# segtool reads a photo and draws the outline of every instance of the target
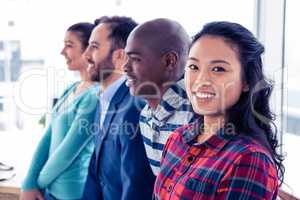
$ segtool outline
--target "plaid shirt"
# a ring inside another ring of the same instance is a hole
[[[161,171],[156,180],[154,191],[154,198],[162,200],[176,200],[183,199],[187,200],[236,199],[258,199],[263,200],[276,199],[278,190],[278,180],[276,168],[270,155],[258,143],[251,139],[237,135],[227,135],[223,133],[222,129],[203,143],[195,143],[199,131],[199,124],[195,123],[194,124],[180,128],[173,133],[168,140],[165,146],[161,163]]]
[[[181,79],[169,88],[164,94],[160,103],[156,108],[157,109],[152,110],[149,105],[145,106],[140,115],[140,121],[139,123],[144,142],[147,155],[151,167],[154,174],[158,175],[160,168],[160,162],[163,148],[168,138],[173,131],[181,126],[186,125],[194,121],[195,121],[196,116],[193,111],[192,106],[187,97],[184,85],[184,79]]]

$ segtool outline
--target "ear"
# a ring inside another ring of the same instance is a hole
[[[113,54],[112,55],[112,61],[116,68],[121,70],[123,66],[126,62],[126,54],[124,50],[124,49],[121,48],[119,49],[114,50]]]
[[[176,66],[179,59],[178,53],[174,51],[171,51],[169,52],[165,54],[164,53],[163,59],[165,63],[166,69],[168,71],[172,71],[176,69]]]
[[[249,85],[244,81],[243,80],[243,84],[242,91],[244,92],[248,92],[249,90]]]

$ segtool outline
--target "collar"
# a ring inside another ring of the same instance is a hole
[[[148,104],[146,108],[157,121],[165,121],[177,111],[184,105],[191,106],[190,102],[188,100],[186,92],[183,78],[181,78],[181,79],[173,84],[164,94],[158,106],[153,110],[152,110]]]
[[[196,140],[197,137],[200,133],[200,128],[202,123],[200,119],[198,119],[184,130],[182,133],[183,142],[186,143],[191,146],[207,146],[205,147],[211,149],[213,155],[214,154],[215,154],[222,150],[225,145],[234,137],[237,135],[232,134],[230,135],[225,133],[225,128],[220,128],[222,129],[218,130],[216,134],[211,136],[209,139],[202,143],[197,143]]]
[[[99,96],[101,100],[106,102],[110,102],[113,97],[114,96],[118,89],[121,85],[126,79],[126,78],[127,77],[123,76],[121,77],[115,81],[104,91],[101,91],[100,89]]]

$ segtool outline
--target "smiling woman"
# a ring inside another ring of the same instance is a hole
[[[238,49],[230,47],[222,38],[208,35],[201,38],[198,42],[194,44],[190,51],[190,55],[186,70],[187,83],[188,94],[195,110],[203,114],[215,114],[224,113],[226,109],[233,106],[237,101],[243,91],[247,91],[249,89],[246,83],[242,79],[242,68],[237,53]]]
[[[205,25],[201,31],[194,36],[190,50],[185,77],[188,96],[196,113],[200,115],[199,120],[192,124],[182,127],[174,132],[169,138],[165,147],[161,164],[161,171],[157,178],[154,191],[155,199],[265,199],[269,200],[277,198],[279,186],[283,180],[283,173],[282,156],[277,153],[278,143],[275,132],[270,128],[274,125],[272,113],[269,106],[269,98],[273,87],[264,76],[261,56],[265,49],[248,30],[239,24],[221,21],[223,22],[212,22]],[[264,82],[264,87],[258,91],[254,90],[260,82]]]
[[[80,82],[76,82],[69,87],[58,100],[52,111],[51,121],[37,148],[32,160],[29,170],[22,186],[21,200],[43,199],[43,195],[47,199],[79,199],[82,197],[84,186],[88,171],[89,162],[94,149],[93,134],[87,129],[94,120],[94,113],[98,99],[97,94],[99,88],[97,83],[91,81],[87,72],[87,60],[84,58],[83,53],[87,46],[90,35],[95,25],[88,23],[77,23],[68,28],[65,37],[65,45],[60,54],[65,56],[67,63],[69,69],[79,71],[81,78]],[[85,126],[81,125],[84,120]],[[71,181],[68,177],[72,177]]]

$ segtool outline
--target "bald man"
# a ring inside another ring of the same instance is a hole
[[[184,75],[184,69],[188,53],[190,39],[183,27],[177,22],[167,19],[157,19],[143,23],[135,28],[128,37],[125,49],[128,59],[124,67],[125,72],[127,76],[127,85],[130,89],[131,95],[139,96],[145,99],[147,104],[143,109],[141,113],[139,122],[147,154],[153,173],[158,176],[160,166],[160,162],[163,148],[170,134],[177,128],[190,123],[195,120],[196,116],[188,99],[186,94],[183,77]]]

